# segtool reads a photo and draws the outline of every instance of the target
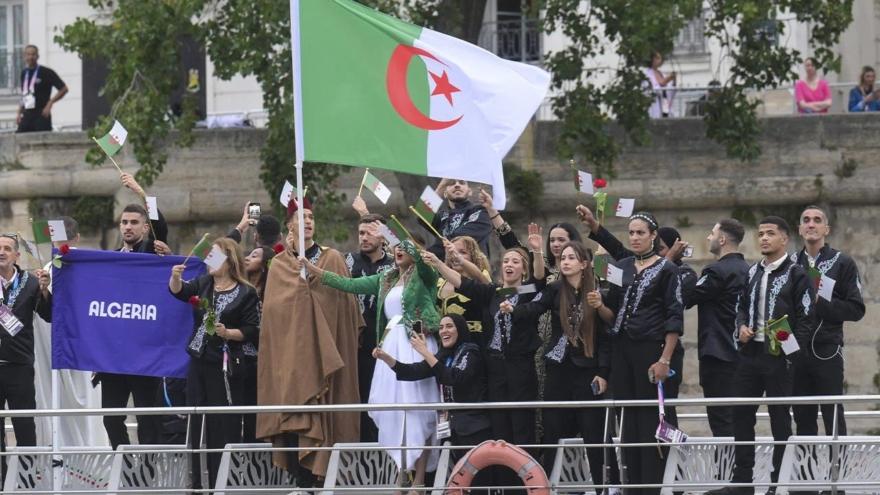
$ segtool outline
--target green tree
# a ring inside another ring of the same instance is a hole
[[[785,38],[788,25],[777,19],[777,12],[788,12],[811,26],[809,43],[820,66],[839,71],[840,59],[831,49],[852,20],[852,0],[669,0],[661,2],[633,2],[626,0],[543,0],[545,31],[560,31],[571,41],[564,50],[549,54],[546,61],[547,68],[553,72],[554,112],[561,122],[560,156],[581,157],[594,165],[594,174],[614,176],[613,164],[625,143],[646,144],[647,110],[653,99],[644,92],[645,78],[641,71],[655,51],[665,54],[671,51],[675,37],[688,21],[702,14],[705,20],[704,34],[709,43],[718,43],[732,66],[729,77],[707,103],[704,119],[708,137],[722,144],[730,155],[745,160],[756,158],[761,151],[756,141],[761,129],[756,112],[759,103],[747,97],[747,91],[774,88],[797,79],[795,69],[802,61],[802,53],[776,42]],[[618,55],[620,62],[616,67],[596,66],[597,58],[606,54]],[[623,136],[614,137],[607,125],[614,122],[624,130]],[[605,84],[596,83],[603,76],[611,80]]]

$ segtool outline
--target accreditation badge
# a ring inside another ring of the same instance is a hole
[[[12,312],[10,308],[4,304],[0,304],[0,324],[7,332],[10,336],[14,337],[23,329],[23,325],[19,320]]]
[[[34,109],[36,104],[35,97],[33,93],[26,93],[22,98],[22,105],[24,109],[29,110]]]
[[[437,436],[437,440],[443,440],[447,438],[451,437],[451,427],[448,419],[449,417],[449,411],[437,412],[437,426],[436,430]]]

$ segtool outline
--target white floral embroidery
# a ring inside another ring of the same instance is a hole
[[[464,213],[456,213],[451,215],[447,214],[444,214],[443,221],[444,225],[443,232],[444,236],[450,236],[456,230],[460,227],[464,218]]]
[[[752,291],[750,295],[749,314],[749,326],[754,328],[756,324],[754,315],[756,302],[757,292],[758,286],[760,285],[760,281],[753,286]]]
[[[469,216],[467,221],[464,223],[469,223],[477,221],[480,215],[480,211],[478,210],[473,213]]]
[[[682,284],[680,280],[676,280],[676,286],[675,295],[676,299],[679,304],[683,305],[682,290]]]
[[[453,366],[458,369],[463,371],[467,368],[468,362],[468,353],[462,348],[459,352],[454,361]]]
[[[793,262],[797,263],[798,261],[798,257],[797,253],[792,253],[789,255],[789,259]]]
[[[755,275],[757,270],[758,264],[756,263],[751,266],[749,270],[749,279],[753,278]]]
[[[512,313],[504,313],[499,310],[494,314],[494,324],[492,340],[489,346],[492,349],[501,352],[504,343],[510,343],[512,331]],[[519,298],[518,294],[506,299],[515,307]]]
[[[856,285],[858,290],[861,295],[862,292],[862,286],[860,280],[860,276],[857,276],[856,279]]]
[[[643,273],[643,277],[639,283],[636,292],[636,296],[633,307],[633,314],[637,311],[645,291],[650,285],[667,263],[667,259],[661,259],[657,264],[647,269]],[[679,295],[679,301],[680,299],[680,293]]]
[[[230,292],[218,295],[215,304],[215,322],[219,323],[223,310],[238,297],[241,285],[236,285],[235,289]],[[198,353],[201,353],[207,329],[206,330],[207,310],[203,316],[201,324],[191,342],[189,348]]]
[[[353,254],[349,252],[346,255],[345,261],[347,268],[349,272],[352,276],[354,275],[352,272],[354,265],[354,259]]]
[[[795,264],[791,263],[782,275],[781,275],[773,281],[772,286],[767,296],[767,304],[768,310],[764,320],[768,320],[775,317],[774,311],[777,298],[783,287],[788,282],[790,273]]]
[[[821,274],[825,275],[833,266],[839,258],[841,253],[837,252],[835,256],[828,260],[823,261],[817,264],[817,268]]]
[[[804,308],[804,313],[805,315],[809,315],[811,304],[811,298],[809,292],[810,291],[805,291],[801,302]]]
[[[698,286],[702,285],[708,279],[708,275],[702,275],[696,284]]]
[[[532,300],[532,302],[537,302],[541,300],[542,298],[542,292],[539,292]]]
[[[559,339],[555,346],[545,355],[548,359],[561,364],[564,357],[567,344],[567,339],[563,334]]]
[[[645,290],[665,265],[668,260],[662,259],[653,266],[642,272],[642,277],[636,289],[636,294],[633,309],[633,313],[637,312],[640,302]],[[620,331],[625,315],[626,310],[633,286],[629,285],[626,289],[621,305],[616,316],[614,325],[610,332],[615,335]]]
[[[15,288],[9,295],[6,304],[9,308],[13,308],[17,299],[20,294],[22,290],[26,285],[28,281],[29,277],[29,273],[26,271],[19,271],[20,275],[19,283]]]

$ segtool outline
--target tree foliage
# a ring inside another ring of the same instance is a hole
[[[646,142],[647,109],[652,102],[651,95],[644,91],[646,81],[641,71],[655,50],[668,55],[678,32],[690,20],[702,14],[705,21],[704,34],[708,43],[717,43],[731,64],[730,73],[717,93],[707,101],[705,120],[708,137],[722,144],[730,155],[745,160],[756,158],[760,152],[757,138],[761,130],[756,111],[759,103],[747,97],[749,91],[774,88],[797,79],[796,69],[803,60],[802,53],[775,41],[785,39],[789,26],[777,19],[779,13],[792,13],[797,21],[811,25],[809,43],[819,66],[839,71],[840,58],[831,50],[852,20],[852,0],[668,0],[661,2],[633,2],[626,0],[543,0],[545,32],[561,31],[570,41],[564,50],[549,54],[546,66],[553,72],[554,112],[561,121],[560,155],[582,157],[593,164],[595,175],[613,175],[613,164],[625,142],[608,132],[608,123],[616,122],[625,132],[625,139],[639,145]],[[619,56],[617,67],[598,67],[597,60],[606,55]]]
[[[533,14],[541,12],[545,31],[560,32],[570,41],[563,50],[547,55],[546,66],[553,74],[554,110],[561,122],[560,155],[582,157],[594,165],[594,176],[613,175],[612,165],[625,143],[646,144],[647,109],[652,99],[644,90],[645,80],[642,70],[654,50],[668,53],[679,30],[698,15],[705,17],[705,38],[720,45],[730,65],[729,76],[715,96],[706,103],[707,136],[724,145],[730,154],[746,160],[760,153],[756,139],[760,131],[756,102],[748,98],[747,91],[774,87],[797,79],[794,70],[802,60],[802,54],[769,38],[785,39],[787,25],[776,18],[779,12],[791,12],[799,22],[811,23],[809,43],[820,67],[839,70],[840,59],[831,49],[852,19],[852,0],[665,0],[661,2],[634,2],[627,0],[537,0],[525,3]],[[184,98],[182,115],[174,118],[169,108],[169,96],[184,84],[180,74],[181,39],[188,37],[202,42],[220,79],[253,75],[261,86],[264,107],[268,114],[268,137],[262,152],[261,180],[272,198],[277,197],[284,180],[294,174],[292,70],[289,40],[290,26],[288,2],[276,0],[88,0],[97,15],[68,24],[55,39],[65,48],[92,58],[103,58],[111,62],[103,94],[113,103],[111,115],[101,119],[92,134],[106,133],[113,119],[121,119],[129,129],[135,155],[142,166],[137,177],[148,185],[161,173],[172,129],[178,145],[188,145],[196,116],[194,98]],[[486,0],[358,0],[367,5],[472,42],[479,38]],[[333,185],[340,173],[340,167],[325,165],[304,167],[304,179],[322,203],[318,215],[329,219],[342,198]],[[596,62],[609,54],[620,59],[615,67],[600,67]],[[415,190],[413,178],[397,174],[404,191]],[[626,131],[621,139],[608,130],[613,122]],[[98,163],[104,158],[94,149],[88,159]]]

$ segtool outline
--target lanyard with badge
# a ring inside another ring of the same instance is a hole
[[[436,432],[437,440],[443,440],[451,436],[451,429],[449,419],[449,410],[437,411],[437,423]],[[445,386],[440,383],[440,396],[441,402],[452,402],[451,386]],[[445,362],[445,366],[448,368],[452,366],[453,362],[453,356],[448,356]]]
[[[26,71],[22,83],[22,107],[27,110],[34,109],[36,105],[34,90],[36,85],[40,67],[38,64],[33,71]]]
[[[4,301],[0,306],[0,325],[8,332],[10,336],[14,337],[23,329],[23,325],[13,313],[11,308],[13,307],[23,287],[27,283],[28,272],[20,272],[19,276],[15,277],[14,281],[9,292],[8,300]]]

